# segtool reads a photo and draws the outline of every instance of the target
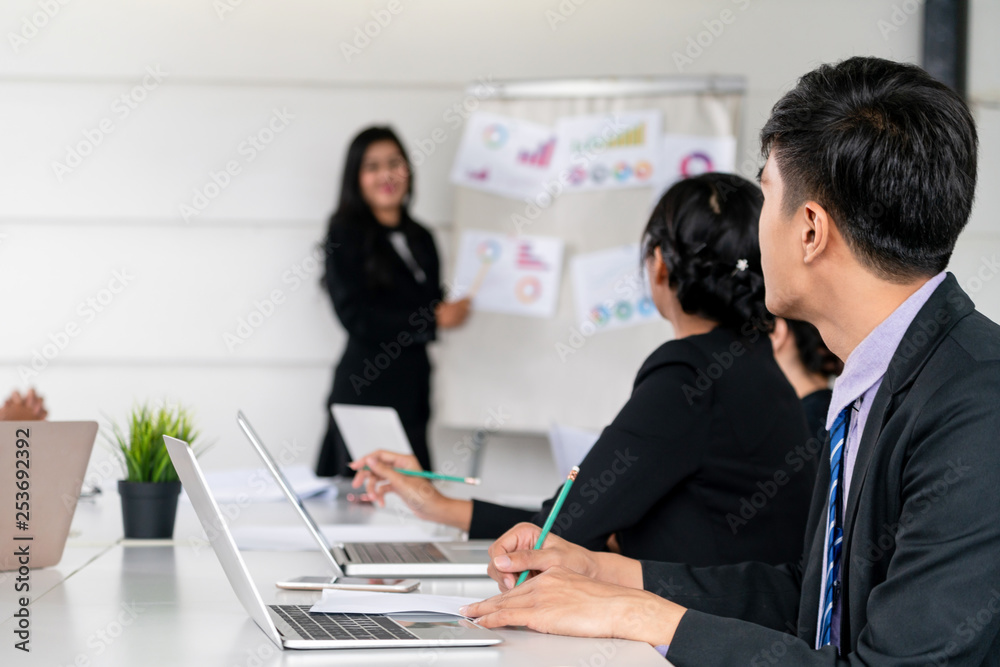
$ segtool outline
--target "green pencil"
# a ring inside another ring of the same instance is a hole
[[[434,480],[448,481],[468,484],[473,485],[479,485],[481,481],[479,478],[471,477],[461,477],[441,474],[433,472],[395,468],[396,472],[406,475],[424,478]]]
[[[472,477],[462,477],[447,475],[431,472],[398,468],[393,468],[397,473],[434,480],[447,481],[467,484],[472,485],[479,485],[481,482],[480,478]],[[366,465],[363,470],[370,470],[370,468]]]
[[[540,549],[548,535],[575,479],[579,471],[579,466],[574,466],[571,470],[554,504],[538,538],[535,543],[534,550]],[[522,572],[515,585],[519,585],[525,581],[530,573],[526,570]]]

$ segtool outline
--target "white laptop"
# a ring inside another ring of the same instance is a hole
[[[443,542],[374,543],[329,543],[273,458],[242,412],[237,413],[237,422],[280,488],[288,498],[337,576],[388,578],[400,577],[487,576],[491,540],[478,540]]]
[[[353,461],[357,460],[380,449],[413,455],[413,451],[401,421],[395,409],[387,407],[340,404],[335,403],[329,408]]]
[[[500,636],[463,618],[438,615],[411,615],[309,613],[309,605],[265,605],[251,578],[234,540],[191,449],[186,442],[165,436],[164,440],[173,464],[232,587],[248,614],[270,639],[280,648],[306,649],[441,647],[458,647],[494,645],[502,641]]]

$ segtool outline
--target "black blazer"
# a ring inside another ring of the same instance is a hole
[[[750,665],[872,665],[897,667],[916,665],[1000,665],[1000,391],[1000,327],[979,313],[950,274],[920,310],[896,351],[872,406],[860,443],[845,514],[843,577],[842,658],[831,645],[815,652],[829,478],[828,446],[813,495],[804,554],[799,564],[776,567],[753,563],[714,568],[643,562],[644,587],[688,607],[667,655],[678,666]]]
[[[738,562],[748,559],[780,563],[799,556],[818,457],[810,461],[796,456],[795,449],[803,447],[809,437],[801,404],[774,359],[769,337],[748,327],[748,337],[720,327],[710,333],[669,341],[652,353],[638,372],[630,398],[587,455],[553,530],[564,538],[591,549],[604,549],[609,535],[616,534],[623,554],[633,557],[678,560],[706,565]],[[469,537],[496,537],[520,520],[544,524],[554,498],[535,513],[475,501]]]
[[[332,225],[328,235],[324,285],[329,293],[337,316],[354,344],[367,346],[380,352],[379,345],[397,342],[401,333],[410,336],[418,345],[435,339],[436,321],[433,314],[434,307],[443,297],[438,256],[433,237],[427,229],[404,214],[398,228],[389,228],[379,224],[365,225],[362,221],[341,220]],[[388,235],[397,230],[405,233],[411,253],[426,275],[424,283],[418,283],[404,261],[392,247]],[[373,253],[381,253],[388,260],[391,288],[370,285],[366,267]]]

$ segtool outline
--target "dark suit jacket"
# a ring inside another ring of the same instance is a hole
[[[615,533],[624,556],[719,566],[751,559],[777,564],[799,557],[819,455],[809,459],[798,456],[809,437],[800,401],[774,359],[769,336],[748,326],[746,335],[720,327],[708,333],[668,341],[652,353],[640,368],[629,400],[582,461],[579,474],[566,499],[553,531],[568,540],[591,549],[603,550],[609,536]],[[469,537],[497,537],[520,520],[544,524],[556,497],[551,498],[537,513],[475,501]]]
[[[827,447],[814,490],[803,558],[799,564],[775,567],[752,563],[706,569],[675,564],[643,563],[644,587],[688,607],[667,655],[677,666],[782,665],[1000,665],[1000,328],[978,312],[950,274],[915,318],[894,355],[874,402],[860,443],[845,514],[843,581],[842,657],[830,646],[814,651],[823,558],[829,454]]]

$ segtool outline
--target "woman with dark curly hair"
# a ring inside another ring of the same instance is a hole
[[[652,213],[643,237],[643,255],[656,308],[673,326],[675,337],[653,352],[639,369],[630,398],[585,458],[553,531],[570,541],[590,549],[605,549],[612,537],[626,556],[704,566],[749,561],[783,563],[799,557],[820,446],[811,447],[799,398],[776,363],[768,335],[774,320],[766,311],[757,232],[762,196],[755,184],[735,175],[707,174],[679,182],[669,189]],[[354,485],[364,482],[380,502],[386,490],[397,491],[419,516],[466,529],[472,538],[494,538],[521,521],[545,522],[553,499],[536,512],[446,497],[424,480],[398,474],[392,467],[417,467],[414,458],[379,451],[351,465],[357,470],[366,465],[374,472],[359,471]]]

